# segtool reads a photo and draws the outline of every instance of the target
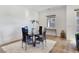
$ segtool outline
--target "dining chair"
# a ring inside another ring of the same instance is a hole
[[[45,28],[42,34],[42,26],[40,26],[39,29],[39,33],[36,37],[36,41],[40,41],[38,42],[42,43],[42,44],[44,48],[44,42],[46,47],[46,30]]]
[[[22,28],[22,49],[23,47],[23,43],[25,43],[25,51],[27,48],[27,43],[28,45],[32,43],[33,43],[32,36],[28,34],[28,28]]]
[[[26,39],[26,35],[28,31],[29,30],[25,30],[24,26],[22,29],[22,49],[23,47],[23,43],[25,43],[25,51],[27,47]]]

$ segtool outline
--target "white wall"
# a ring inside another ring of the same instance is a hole
[[[75,5],[76,6],[72,5],[68,5],[70,6],[67,6],[67,16],[66,23],[67,27],[66,25],[67,29],[66,27],[67,33],[67,39],[72,41],[70,42],[74,44],[76,43],[75,39],[76,27],[76,11],[73,10],[79,8],[79,6]]]
[[[33,10],[30,10],[26,8],[18,6],[0,6],[0,43],[6,42],[12,40],[17,39],[21,39],[21,28],[22,26],[26,26],[27,24],[31,29],[30,25],[31,27],[31,23],[30,20],[35,19],[37,19],[38,13],[34,11],[34,12],[33,14]]]
[[[47,25],[47,20],[46,16],[49,15],[56,15],[56,23],[57,35],[59,36],[61,31],[64,30],[66,31],[66,6],[60,6],[62,7],[53,8],[55,9],[51,8],[50,10],[45,10],[40,12],[40,24],[46,27]],[[52,34],[54,32],[49,33]]]

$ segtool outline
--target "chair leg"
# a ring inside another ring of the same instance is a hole
[[[22,42],[22,49],[23,47],[23,40]]]
[[[27,43],[25,43],[25,50],[27,50]]]
[[[46,48],[47,41],[45,39],[45,46]]]
[[[44,48],[44,42],[42,42],[42,48]]]

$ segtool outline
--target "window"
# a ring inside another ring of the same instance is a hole
[[[56,15],[50,15],[48,16],[47,17],[47,27],[50,28],[55,28],[55,23]]]

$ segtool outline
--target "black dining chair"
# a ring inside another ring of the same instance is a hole
[[[25,50],[27,46],[26,40],[26,36],[28,32],[28,29],[26,33],[26,31],[24,27],[22,29],[22,49],[23,47],[23,43],[25,43]]]
[[[28,28],[22,28],[22,49],[23,47],[23,43],[25,43],[25,51],[27,48],[27,44],[31,44],[33,42],[32,37],[32,36],[28,34]]]
[[[41,42],[43,43],[43,45],[45,45],[46,46],[46,43],[47,41],[46,41],[46,29],[44,28],[44,30],[42,34],[42,36],[39,35],[39,38]],[[45,44],[44,43],[45,43]]]
[[[40,26],[39,29],[39,33],[36,37],[36,41],[38,41],[43,44],[43,48],[44,46],[44,40],[45,42],[45,47],[46,45],[46,30],[44,29],[43,33],[42,30],[42,26]]]

